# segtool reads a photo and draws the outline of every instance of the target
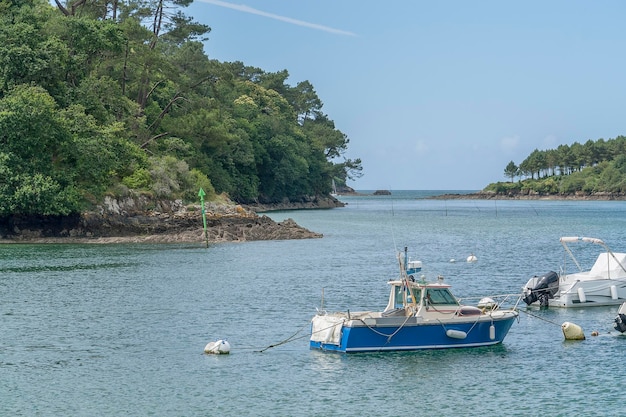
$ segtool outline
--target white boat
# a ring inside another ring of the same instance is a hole
[[[415,277],[421,270],[421,261],[409,261],[405,250],[404,261],[399,253],[400,278],[389,280],[390,292],[387,307],[381,311],[340,312],[330,313],[321,310],[312,318],[310,348],[345,353],[454,348],[463,348],[495,345],[502,342],[518,315],[519,294],[497,296],[481,298],[476,305],[464,305],[450,292],[450,285],[443,283],[443,277],[439,276],[436,282],[426,282],[423,277]]]
[[[585,237],[563,237],[559,240],[578,271],[568,274],[564,263],[559,274],[553,271],[540,276],[534,276],[526,284],[523,289],[524,295],[523,299],[528,305],[537,304],[541,306],[568,307],[577,307],[619,305],[626,301],[626,253],[614,253],[601,239]],[[596,244],[604,248],[591,268],[587,270],[583,269],[568,245],[581,242]]]
[[[331,196],[333,197],[337,197],[338,195],[336,185],[334,179],[332,179],[332,187]]]

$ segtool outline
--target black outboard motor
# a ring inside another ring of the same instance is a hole
[[[559,286],[559,278],[556,272],[550,270],[549,272],[539,277],[536,284],[533,288],[526,288],[526,294],[522,299],[528,306],[539,299],[540,306],[545,307],[549,306],[549,299],[552,299],[558,290]]]
[[[626,330],[626,315],[624,314],[618,314],[618,315],[615,319],[615,323],[614,328],[623,334]]]
[[[615,321],[615,323],[614,328],[622,333],[626,332],[626,303],[623,303],[618,310],[618,314],[614,321]]]

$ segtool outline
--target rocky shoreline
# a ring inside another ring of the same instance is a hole
[[[154,201],[144,197],[135,197],[119,201],[111,198],[106,198],[104,203],[95,210],[72,216],[13,216],[0,219],[0,243],[194,243],[243,242],[249,241],[320,238],[321,234],[309,230],[298,225],[291,219],[277,223],[267,216],[257,214],[254,210],[230,203],[208,203],[205,208],[206,222],[206,235],[203,226],[202,211],[199,205],[183,205],[181,201]]]
[[[331,196],[323,197],[316,196],[307,198],[300,201],[292,201],[286,200],[280,203],[265,204],[263,203],[248,204],[243,207],[254,212],[259,213],[274,211],[289,210],[312,209],[326,209],[344,207],[346,204]]]

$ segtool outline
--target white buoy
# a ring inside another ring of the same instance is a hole
[[[211,354],[229,354],[230,352],[231,346],[229,342],[225,340],[216,340],[218,341],[208,343],[204,349],[204,353]]]
[[[617,300],[618,298],[618,294],[617,289],[615,285],[611,285],[610,288],[611,297],[613,300]]]
[[[495,340],[496,336],[495,326],[492,324],[491,323],[489,330],[489,334],[490,340]]]
[[[579,297],[580,303],[586,303],[586,295],[583,288],[581,286],[577,291]]]
[[[449,263],[450,262],[451,263],[455,263],[456,261],[454,258],[450,259]]]
[[[565,339],[566,340],[585,340],[585,336],[581,327],[573,323],[569,322],[564,322],[561,326]]]
[[[477,257],[473,254],[472,254],[467,258],[467,262],[469,263],[473,263],[477,261]]]

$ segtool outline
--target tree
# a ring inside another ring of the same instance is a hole
[[[519,169],[516,164],[512,161],[510,161],[507,165],[504,171],[504,174],[508,179],[509,177],[512,183],[514,178],[515,177],[519,175]]]
[[[5,174],[5,182],[0,199],[0,215],[20,213],[29,214],[38,213],[48,215],[69,214],[78,210],[79,197],[74,187],[64,151],[71,138],[71,134],[57,110],[56,102],[42,87],[18,86],[0,101],[0,144],[3,156],[3,165],[1,169]]]
[[[67,93],[64,77],[68,61],[69,52],[66,45],[56,37],[45,34],[49,26],[53,26],[55,19],[49,11],[53,8],[43,6],[39,1],[21,3],[17,2],[12,2],[13,6],[7,12],[0,14],[0,97],[4,96],[10,89],[22,84],[32,84],[42,86],[54,96],[59,97]],[[36,5],[39,9],[34,10],[29,7]],[[21,4],[21,8],[16,5]]]

